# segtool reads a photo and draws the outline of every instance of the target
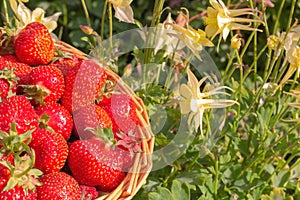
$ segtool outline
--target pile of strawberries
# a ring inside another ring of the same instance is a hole
[[[57,56],[64,54],[55,45],[51,36],[47,29],[42,23],[32,22],[23,29],[10,41],[13,51],[6,52],[5,34],[0,34],[0,74],[0,200],[9,199],[17,200],[21,199],[32,200],[36,199],[45,200],[58,200],[63,199],[74,200],[95,199],[103,193],[112,191],[124,180],[127,170],[132,166],[134,158],[134,152],[140,151],[140,142],[137,135],[137,127],[140,126],[134,101],[129,95],[121,92],[115,80],[111,78],[101,66],[92,60],[81,59],[74,55],[65,53],[61,58]]]

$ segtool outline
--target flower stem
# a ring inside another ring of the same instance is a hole
[[[91,26],[89,14],[85,1],[86,0],[81,0],[81,1],[85,15],[88,27],[89,26]]]
[[[286,28],[289,32],[289,30],[291,27],[291,25],[292,21],[295,8],[296,0],[293,0],[292,3],[291,10],[290,8],[291,11],[289,16],[289,20],[287,24],[287,28]]]
[[[147,80],[146,79],[146,64],[149,63],[153,54],[154,50],[153,48],[147,48],[152,46],[151,45],[151,44],[155,34],[150,28],[150,30],[147,35],[146,42],[146,47],[145,49],[143,62],[144,62],[143,68],[144,73],[143,74],[143,81]],[[159,23],[161,14],[165,0],[155,0],[152,19],[151,23],[151,27],[154,27]]]
[[[257,103],[258,99],[260,96],[263,90],[263,87],[265,83],[266,83],[270,76],[273,70],[274,66],[276,62],[276,60],[272,60],[272,62],[270,66],[270,68],[267,74],[264,78],[263,82],[255,95],[253,100],[251,104],[248,108],[244,113],[245,114],[241,115],[237,121],[240,121],[244,116],[248,115],[248,114],[256,103]]]
[[[282,0],[281,3],[281,4],[277,13],[277,16],[273,30],[273,34],[276,34],[279,22],[279,19],[281,19],[281,15],[285,2],[285,0]]]
[[[8,9],[6,0],[4,0],[3,3],[4,8],[5,12],[5,18],[7,23],[9,23],[9,20]]]
[[[101,25],[101,38],[105,37],[104,36],[104,32],[105,20],[106,12],[108,1],[109,0],[106,0],[104,3],[102,14]]]
[[[224,74],[225,76],[223,82],[225,83],[231,76],[231,75],[230,73],[227,77],[228,71],[232,65],[232,62],[235,57],[235,53],[233,52],[231,52],[231,55],[227,63]]]
[[[109,35],[110,47],[112,51],[113,44],[112,42],[113,30],[113,21],[112,17],[113,19],[112,12],[112,5],[113,4],[109,3],[108,11],[109,23]]]
[[[218,191],[219,179],[219,162],[217,157],[216,156],[215,165],[215,174],[214,189],[214,195],[217,200],[218,195]]]

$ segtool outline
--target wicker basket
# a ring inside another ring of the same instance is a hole
[[[143,102],[140,98],[136,96],[129,86],[124,83],[118,75],[111,70],[107,68],[105,68],[106,73],[118,83],[118,87],[122,92],[127,94],[131,96],[136,106],[137,110],[138,118],[141,125],[138,130],[139,133],[142,137],[141,146],[142,152],[135,155],[134,161],[132,166],[127,174],[125,178],[117,188],[111,192],[103,195],[97,198],[97,200],[131,199],[146,182],[148,176],[152,167],[152,154],[154,146],[154,136],[152,132],[149,124],[149,120],[147,112]],[[63,52],[68,52],[75,55],[79,58],[83,59],[87,59],[87,55],[72,46],[61,41],[56,41],[55,44],[56,48]]]

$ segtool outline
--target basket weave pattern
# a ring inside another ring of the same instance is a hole
[[[146,182],[148,176],[152,167],[152,159],[151,155],[153,151],[154,145],[154,136],[150,128],[148,115],[146,109],[142,100],[133,92],[129,86],[124,83],[118,75],[108,68],[105,68],[106,73],[115,81],[118,83],[118,88],[121,92],[130,96],[134,102],[136,106],[138,118],[140,126],[138,126],[137,134],[141,136],[141,153],[135,153],[134,161],[132,166],[129,170],[125,178],[117,188],[110,193],[104,194],[95,200],[102,200],[131,199]],[[63,52],[67,52],[75,55],[81,59],[87,59],[87,55],[72,46],[61,41],[55,41],[56,48]]]

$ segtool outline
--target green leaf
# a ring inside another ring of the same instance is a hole
[[[173,195],[174,199],[179,200],[189,200],[190,198],[190,191],[189,186],[185,183],[181,183],[177,180],[174,180],[172,184],[171,190]]]
[[[273,185],[279,187],[284,187],[289,180],[291,175],[291,172],[288,170],[284,169],[282,170],[277,174],[274,176],[274,180]]]
[[[175,200],[171,192],[167,188],[161,187],[157,187],[158,191],[156,192],[150,192],[148,195],[149,200]]]

